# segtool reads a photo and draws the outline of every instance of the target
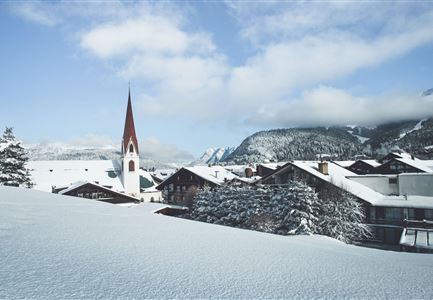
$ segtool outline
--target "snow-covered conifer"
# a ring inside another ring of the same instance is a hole
[[[285,235],[290,234],[323,234],[340,240],[347,243],[369,236],[368,226],[364,224],[363,208],[357,199],[352,195],[332,185],[326,185],[321,189],[320,196],[310,187],[301,181],[290,181],[287,185],[268,187],[270,186],[224,186],[212,189],[206,188],[198,190],[190,215],[191,219],[211,223],[260,231]]]
[[[334,186],[328,185],[322,188],[320,195],[322,200],[320,219],[319,221],[320,227],[319,233],[335,238],[344,242],[348,243],[368,237],[371,233],[369,227],[364,223],[365,217],[364,210],[361,204],[353,195],[342,190]]]
[[[205,188],[198,191],[191,212],[190,217],[195,220],[224,225],[249,229],[271,233],[286,234],[290,232],[294,234],[307,233],[314,233],[316,226],[317,217],[316,214],[317,196],[313,190],[303,183],[297,183],[293,182],[288,186],[273,187],[265,186],[224,186],[212,189]],[[309,205],[315,206],[311,209]]]
[[[289,191],[293,194],[293,198],[288,220],[292,229],[288,232],[291,234],[312,234],[318,232],[319,198],[313,189],[307,185],[299,181],[292,181],[289,186]]]
[[[6,127],[3,135],[0,139],[0,185],[31,187],[32,185],[29,172],[26,168],[25,165],[28,160],[26,150],[22,147],[21,142],[16,139],[11,128]]]

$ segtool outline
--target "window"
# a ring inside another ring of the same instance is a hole
[[[388,208],[385,208],[385,219],[390,220],[399,220],[403,219],[403,210],[400,208],[395,208],[389,207],[391,208],[386,207]]]
[[[397,178],[389,178],[389,184],[397,184]]]
[[[132,153],[134,152],[134,147],[132,143],[129,148],[129,152]]]
[[[132,160],[130,161],[129,162],[129,171],[131,172],[135,171],[135,165],[133,160]]]
[[[432,221],[433,219],[433,210],[431,209],[426,209],[424,212],[424,218],[427,220]]]

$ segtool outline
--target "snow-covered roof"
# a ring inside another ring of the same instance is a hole
[[[418,160],[418,158],[414,157],[409,153],[405,152],[391,152],[391,154],[393,154],[399,157],[404,159]],[[413,157],[413,159],[411,158]]]
[[[363,162],[373,167],[377,167],[381,165],[378,161],[374,160],[360,160]]]
[[[256,167],[252,165],[225,165],[224,168],[230,172],[232,172],[238,174],[245,174],[245,170],[248,168],[249,168],[254,172],[256,172]]]
[[[90,182],[105,186],[111,187],[112,190],[120,193],[125,191],[122,183],[120,162],[116,160],[49,160],[45,161],[28,161],[27,166],[30,170],[30,174],[35,185],[34,188],[41,191],[48,192],[52,192],[52,185],[58,188],[63,187],[69,187],[78,182]],[[156,184],[148,172],[141,169],[138,174],[153,183],[153,187],[144,190],[146,191],[155,191]]]
[[[225,167],[219,166],[194,166],[192,167],[187,167],[183,168],[195,174],[200,177],[217,185],[221,185],[225,182],[233,179],[239,177],[224,168]]]
[[[346,168],[349,167],[355,163],[357,161],[350,160],[346,160],[348,161],[332,161],[342,167]]]
[[[139,176],[143,177],[144,178],[150,182],[153,183],[153,186],[146,188],[145,189],[141,188],[141,192],[155,192],[159,191],[156,188],[157,184],[152,176],[149,172],[142,169],[140,169],[139,172]]]
[[[249,178],[245,177],[236,177],[231,180],[235,181],[238,181],[246,183],[251,184],[261,179],[263,177],[257,176],[253,176]]]
[[[358,175],[332,162],[328,163],[328,171],[329,175],[325,175],[318,171],[318,162],[312,161],[294,161],[292,164],[302,169],[315,176],[344,189],[345,190],[355,195],[361,199],[368,202],[372,204],[377,200],[381,199],[385,196],[359,183],[349,179],[345,176],[355,176]]]
[[[418,159],[414,160],[410,158],[395,158],[395,160],[399,161],[406,164],[423,171],[429,173],[433,172],[433,160],[420,160]]]
[[[379,193],[360,183],[350,179],[350,177],[357,177],[358,175],[332,162],[328,163],[328,171],[329,175],[325,175],[318,171],[318,161],[296,161],[289,163],[309,173],[314,176],[330,183],[347,191],[361,199],[373,205],[378,206],[401,207],[426,208],[433,209],[433,197],[413,196],[390,196]]]
[[[381,199],[377,199],[374,204],[376,206],[395,207],[416,208],[433,209],[433,197],[420,196],[414,195],[407,195],[407,197],[403,196],[386,196]]]
[[[111,186],[113,190],[120,192],[125,191],[121,179],[121,167],[119,161],[115,160],[94,160],[90,161],[80,160],[66,160],[64,161],[56,160],[50,161],[29,161],[27,164],[27,168],[29,168],[32,179],[35,184],[34,188],[41,191],[52,192],[52,186],[61,187],[67,187],[79,181],[97,182],[103,186]]]
[[[149,203],[128,207],[122,207],[101,202],[16,188],[0,187],[0,269],[2,274],[0,284],[0,299],[49,299],[104,298],[124,299],[173,298],[186,299],[209,298],[240,298],[244,299],[269,298],[351,298],[432,299],[431,275],[433,260],[430,255],[377,250],[345,244],[324,236],[282,236],[180,219],[151,213],[161,205]],[[406,271],[426,276],[401,276]]]
[[[286,164],[288,163],[286,162],[278,162],[274,163],[264,163],[260,164],[260,165],[265,167],[269,169],[275,170],[280,167],[285,165]]]
[[[58,193],[63,195],[73,190],[81,187],[87,184],[90,184],[104,190],[111,192],[117,193],[126,198],[128,198],[132,201],[130,202],[135,202],[139,200],[139,199],[133,197],[125,194],[114,191],[113,190],[103,186],[94,182],[80,181],[79,181],[68,187],[68,188],[61,191]]]
[[[153,171],[150,171],[150,174],[155,177],[161,180],[165,180],[166,179],[172,175],[176,172],[176,169],[157,169]]]

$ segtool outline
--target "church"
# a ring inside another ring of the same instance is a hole
[[[30,171],[32,179],[35,184],[34,189],[71,196],[86,198],[117,204],[138,202],[145,201],[161,201],[161,192],[155,188],[157,184],[148,172],[140,168],[139,150],[138,141],[136,134],[131,99],[131,94],[129,89],[123,137],[121,144],[121,150],[119,160],[63,160],[41,161],[29,161],[27,167]]]

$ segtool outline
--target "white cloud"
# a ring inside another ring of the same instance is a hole
[[[88,134],[83,137],[77,137],[72,139],[69,143],[71,146],[84,147],[94,147],[101,148],[115,146],[116,144],[111,137],[94,134]]]
[[[196,120],[211,119],[241,120],[252,118],[259,112],[267,111],[271,114],[279,114],[273,110],[290,98],[294,89],[307,89],[319,84],[328,84],[361,69],[376,66],[407,53],[420,46],[433,41],[433,15],[431,10],[412,15],[398,7],[388,12],[385,6],[378,7],[361,5],[326,3],[317,5],[297,6],[292,10],[276,11],[272,14],[256,17],[258,26],[247,22],[241,33],[261,43],[256,54],[251,56],[240,66],[230,66],[223,54],[218,51],[210,34],[185,30],[182,21],[186,18],[179,17],[172,20],[162,13],[150,16],[145,13],[128,20],[98,24],[82,35],[80,46],[103,59],[120,59],[119,75],[126,79],[139,78],[151,83],[155,93],[140,96],[140,101],[145,113],[164,116],[188,116]],[[366,19],[371,20],[368,26],[361,26]],[[393,16],[397,12],[405,12],[402,16]],[[371,35],[372,28],[378,31]],[[267,42],[263,37],[272,37]]]
[[[46,7],[41,4],[43,3],[35,2],[21,2],[11,6],[12,11],[17,15],[28,21],[36,23],[47,26],[52,26],[56,25],[58,21],[55,16],[45,9]]]
[[[276,41],[289,40],[336,30],[349,31],[359,36],[375,36],[398,32],[403,28],[407,27],[408,23],[421,19],[430,18],[432,9],[431,4],[420,2],[415,3],[405,2],[396,2],[391,5],[385,2],[335,2],[279,2],[247,4],[238,1],[228,2],[228,7],[241,26],[240,35],[253,43],[261,45],[270,40]]]
[[[433,109],[433,96],[424,97],[406,94],[390,94],[364,97],[354,96],[343,90],[327,86],[320,86],[310,90],[304,91],[300,98],[274,104],[261,111],[247,121],[256,124],[272,124],[276,126],[290,126],[297,125],[312,126],[321,125],[325,126],[354,124],[363,125],[375,125],[397,120],[421,119],[430,116]]]
[[[214,47],[213,43],[207,35],[199,33],[187,34],[179,29],[177,24],[166,18],[159,16],[153,16],[145,14],[136,19],[99,25],[82,35],[80,46],[92,52],[101,58],[110,58],[114,56],[127,55],[134,53],[180,54],[189,51],[197,53],[206,53],[212,51]]]
[[[140,155],[147,158],[153,159],[157,161],[164,162],[175,162],[190,161],[194,159],[193,155],[186,151],[178,148],[175,144],[165,144],[161,143],[157,138],[152,137],[150,138],[144,139],[139,142],[140,151]]]
[[[188,117],[193,120],[259,120],[263,122],[297,125],[293,116],[287,123],[280,113],[290,107],[300,113],[300,108],[323,112],[324,118],[315,115],[317,122],[340,121],[337,112],[345,112],[347,103],[359,105],[361,110],[374,98],[378,106],[389,103],[385,98],[377,97],[355,98],[341,90],[327,90],[319,85],[332,85],[335,80],[344,78],[359,70],[378,66],[408,53],[419,47],[433,42],[433,6],[423,3],[398,3],[394,4],[339,2],[251,3],[229,2],[230,12],[239,20],[240,30],[239,35],[244,38],[250,54],[243,63],[232,65],[216,44],[211,33],[203,31],[195,24],[188,23],[189,11],[172,4],[114,2],[107,4],[66,5],[59,14],[63,16],[79,16],[86,19],[86,27],[78,30],[80,48],[100,59],[113,64],[118,75],[127,80],[143,81],[148,89],[137,98],[143,111],[149,115],[170,118],[174,116]],[[320,102],[327,103],[327,94],[335,96],[338,101],[333,103],[334,116],[325,106],[318,110]],[[382,119],[361,114],[351,116],[361,123]],[[301,98],[293,100],[293,91],[307,90]],[[407,106],[407,116],[420,115]],[[413,102],[402,96],[397,98],[405,108],[404,101]],[[404,118],[403,113],[395,113],[394,118]],[[43,10],[37,9],[48,16],[47,10]],[[377,110],[385,114],[386,110]]]
[[[397,34],[385,35],[373,40],[359,38],[346,33],[336,32],[314,36],[309,36],[299,40],[274,44],[265,48],[263,52],[253,57],[243,66],[233,69],[228,88],[232,98],[245,103],[259,103],[266,99],[266,101],[278,101],[290,94],[293,88],[301,88],[323,82],[328,82],[348,75],[359,69],[375,66],[412,50],[419,46],[433,41],[433,33],[430,29],[433,25],[433,18],[428,26],[422,27]]]

